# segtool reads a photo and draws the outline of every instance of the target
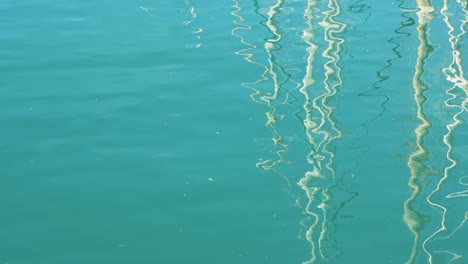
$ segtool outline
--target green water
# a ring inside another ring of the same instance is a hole
[[[0,106],[0,150],[0,263],[16,264],[109,263],[202,263],[206,264],[373,263],[468,263],[468,76],[464,71],[468,68],[467,0],[364,1],[297,1],[279,0],[257,1],[238,0],[211,2],[190,0],[162,1],[17,1],[5,0],[0,2]]]

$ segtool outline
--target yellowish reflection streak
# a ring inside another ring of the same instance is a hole
[[[329,149],[330,142],[342,135],[336,127],[335,123],[331,117],[334,109],[328,104],[328,100],[337,93],[339,87],[342,83],[340,73],[341,69],[337,64],[340,58],[341,45],[345,40],[335,37],[334,34],[343,32],[346,25],[334,20],[334,17],[340,14],[340,7],[337,0],[329,0],[328,9],[324,14],[324,19],[319,23],[325,30],[325,40],[329,45],[321,55],[328,60],[324,65],[325,77],[323,84],[326,92],[311,99],[310,90],[315,83],[313,75],[313,64],[315,60],[315,54],[318,47],[313,41],[315,37],[313,21],[315,16],[312,11],[317,2],[310,0],[308,4],[304,16],[307,22],[307,27],[304,31],[302,38],[310,46],[306,49],[308,54],[306,72],[300,92],[305,96],[304,110],[306,115],[303,122],[308,139],[312,149],[307,158],[308,163],[312,165],[312,169],[305,174],[298,184],[304,191],[308,199],[305,209],[306,213],[313,218],[313,223],[307,228],[306,237],[311,246],[311,258],[304,263],[314,263],[320,259],[324,260],[328,258],[324,251],[324,245],[335,243],[325,240],[330,237],[329,230],[330,223],[327,217],[331,198],[329,187],[336,183],[334,168],[334,154]],[[328,183],[321,187],[313,185],[316,180]],[[317,203],[316,207],[321,211],[319,213],[312,207]],[[321,201],[316,196],[320,194]],[[314,114],[317,113],[317,122]]]
[[[319,135],[323,135],[322,139],[317,145],[317,152],[326,154],[319,158],[318,164],[321,170],[325,170],[321,165],[320,161],[324,159],[326,155],[329,157],[325,166],[329,173],[328,177],[331,182],[328,187],[322,190],[322,202],[319,206],[322,210],[323,218],[319,240],[319,248],[323,248],[328,230],[329,222],[327,218],[327,214],[331,195],[329,187],[336,184],[336,177],[334,167],[334,153],[330,151],[329,146],[333,141],[341,136],[341,131],[337,129],[336,125],[332,118],[334,108],[326,102],[337,93],[339,88],[342,84],[341,73],[341,69],[337,63],[340,59],[341,45],[345,40],[334,35],[337,33],[343,33],[346,28],[346,24],[336,21],[334,18],[339,15],[341,11],[340,6],[337,0],[330,0],[328,3],[329,10],[324,12],[325,18],[319,23],[325,30],[324,40],[329,44],[321,55],[328,60],[324,65],[325,75],[323,83],[326,92],[313,100],[313,107],[319,111],[321,116],[321,120],[317,127],[312,129],[313,133]],[[321,250],[321,258],[327,259]],[[327,131],[326,125],[331,126]],[[334,244],[330,240],[327,244]],[[325,177],[326,173],[323,173]]]
[[[274,23],[274,19],[282,5],[284,4],[284,0],[279,0],[272,6],[271,6],[267,14],[268,18],[267,17],[266,25],[273,34],[273,37],[266,40],[264,46],[266,52],[268,56],[268,64],[269,62],[268,72],[273,82],[273,92],[267,92],[262,96],[260,97],[262,101],[266,102],[269,107],[269,111],[266,112],[267,118],[266,125],[272,129],[273,133],[273,138],[272,138],[274,146],[278,147],[280,149],[275,152],[276,156],[276,160],[268,160],[258,163],[256,166],[266,170],[274,170],[274,166],[285,161],[283,154],[288,149],[288,145],[284,142],[282,137],[278,132],[275,126],[277,119],[275,114],[277,109],[273,103],[277,101],[279,92],[281,87],[278,74],[275,69],[276,63],[273,56],[273,52],[275,49],[275,44],[281,40],[282,36],[278,28]],[[285,176],[280,173],[286,180],[289,185],[289,181]]]
[[[315,59],[315,54],[317,50],[317,45],[313,43],[314,37],[314,28],[313,21],[314,15],[312,9],[316,6],[317,2],[316,0],[308,0],[304,15],[308,27],[303,32],[302,37],[305,43],[309,45],[306,50],[308,54],[307,59],[306,73],[303,79],[303,84],[299,91],[305,96],[305,102],[303,108],[306,115],[303,121],[305,128],[305,132],[312,147],[315,148],[317,144],[312,133],[312,129],[317,126],[312,117],[312,112],[310,108],[311,100],[308,90],[315,82],[313,75],[313,63]],[[298,183],[298,184],[306,194],[308,200],[305,209],[306,214],[313,218],[313,222],[306,232],[306,237],[311,247],[311,258],[303,263],[314,263],[317,259],[317,250],[313,235],[320,218],[319,214],[317,213],[311,208],[318,188],[314,187],[309,187],[308,184],[312,179],[321,177],[317,166],[316,165],[312,156],[313,150],[307,158],[309,164],[313,165],[313,170],[307,172],[304,177]]]
[[[242,86],[252,91],[251,98],[254,102],[260,103],[262,102],[255,98],[261,93],[258,89],[254,88],[254,86],[264,81],[268,80],[267,76],[266,76],[269,70],[268,67],[260,63],[254,61],[253,58],[254,54],[250,51],[258,47],[252,44],[247,42],[243,36],[236,33],[239,31],[251,30],[251,26],[242,24],[246,20],[239,14],[242,9],[240,5],[237,0],[233,0],[234,4],[232,7],[236,9],[230,13],[236,18],[232,21],[236,26],[231,32],[232,35],[240,39],[241,43],[248,47],[234,53],[241,56],[247,61],[247,62],[260,67],[263,69],[263,72],[258,80],[250,83],[246,82],[242,83]]]
[[[448,208],[436,202],[431,199],[433,195],[441,190],[444,183],[449,178],[449,173],[453,168],[457,166],[457,162],[452,156],[453,144],[452,146],[451,139],[455,130],[462,122],[459,116],[467,110],[468,98],[468,82],[465,78],[461,58],[461,52],[458,47],[458,43],[462,36],[466,33],[464,29],[468,20],[467,3],[459,0],[457,0],[461,7],[465,15],[460,27],[461,32],[457,35],[454,34],[455,28],[450,21],[448,13],[448,9],[449,4],[448,0],[444,0],[444,5],[441,11],[445,22],[448,28],[449,40],[452,50],[452,63],[444,71],[447,77],[447,80],[454,83],[453,87],[446,91],[451,98],[445,101],[446,106],[452,108],[458,108],[459,110],[452,118],[453,122],[446,126],[447,132],[443,138],[444,143],[447,147],[446,159],[450,162],[449,166],[445,167],[443,176],[439,181],[436,187],[426,199],[429,204],[442,210],[442,218],[440,228],[436,231],[423,242],[423,247],[429,258],[429,262],[432,263],[432,254],[426,248],[426,244],[435,238],[438,234],[447,230],[446,219]],[[462,90],[466,96],[460,105],[453,104],[452,100],[457,98],[455,91],[457,88]],[[436,239],[446,239],[450,237],[466,223],[468,212],[466,212],[464,218],[459,226],[449,235],[443,238]],[[449,251],[437,251],[448,253],[453,256],[449,263],[461,257],[460,255]],[[466,196],[466,191],[457,193],[462,196]],[[446,196],[446,198],[453,198],[453,193]],[[463,184],[461,179],[458,181]]]
[[[249,51],[258,47],[246,41],[244,37],[236,33],[238,30],[251,30],[251,26],[242,24],[246,20],[239,14],[242,9],[237,0],[233,0],[235,10],[230,13],[236,18],[233,22],[236,26],[231,32],[233,36],[238,37],[247,48],[236,52],[237,55],[243,56],[246,61],[252,64],[262,67],[264,70],[260,77],[257,81],[249,83],[242,83],[242,86],[253,91],[251,95],[252,100],[257,103],[264,103],[270,108],[266,113],[266,126],[272,130],[273,134],[272,140],[275,151],[276,156],[274,160],[269,159],[256,163],[257,167],[265,170],[274,171],[283,177],[289,186],[290,184],[289,179],[280,172],[274,169],[277,164],[282,162],[286,162],[282,154],[287,151],[288,145],[284,142],[275,125],[277,121],[276,113],[276,109],[273,103],[277,99],[280,88],[280,84],[278,74],[275,69],[275,64],[273,57],[274,44],[281,39],[280,31],[273,21],[275,16],[284,2],[284,0],[278,0],[276,4],[271,7],[268,13],[267,26],[274,36],[266,41],[264,45],[265,50],[268,56],[269,66],[253,61],[253,54]],[[269,80],[268,75],[270,75],[274,85],[273,92],[262,92],[254,87],[260,83]]]
[[[196,20],[197,16],[196,10],[195,8],[190,1],[191,0],[185,0],[188,10],[190,13],[190,19],[187,20],[182,23],[186,26],[187,26],[191,24]],[[197,41],[201,41],[201,34],[203,31],[203,29],[198,27],[196,27],[192,29],[192,33],[196,35]],[[190,46],[193,47],[198,48],[202,46],[202,44],[203,43],[199,42],[196,44]]]
[[[466,190],[461,191],[457,192],[454,192],[450,194],[447,195],[446,198],[451,198],[464,197],[468,197],[468,189]],[[466,183],[462,180],[467,179],[468,179],[468,176],[466,176],[459,179],[459,184],[463,186],[468,186],[468,183]],[[466,110],[464,111],[468,111],[468,110]]]
[[[423,140],[428,131],[430,124],[423,110],[423,104],[426,99],[423,93],[428,89],[421,79],[424,69],[424,62],[428,55],[429,44],[427,38],[427,27],[432,18],[431,14],[434,10],[431,4],[428,0],[418,0],[417,4],[420,10],[417,12],[418,20],[418,24],[417,28],[418,33],[419,45],[417,51],[417,58],[412,82],[414,91],[413,97],[417,107],[417,118],[421,123],[413,130],[416,137],[416,151],[411,154],[408,159],[408,165],[411,175],[408,184],[411,190],[412,194],[404,203],[404,212],[403,219],[406,224],[414,236],[413,244],[410,259],[405,263],[413,264],[419,251],[420,234],[423,224],[423,216],[414,209],[412,205],[418,195],[421,191],[421,187],[418,183],[418,176],[423,174],[424,166],[421,161],[429,153],[423,144]]]
[[[275,47],[275,43],[279,42],[282,37],[277,26],[274,24],[273,20],[275,16],[278,12],[278,9],[284,4],[284,0],[278,0],[275,5],[272,6],[267,13],[268,17],[266,24],[270,31],[273,33],[274,37],[267,39],[264,45],[265,50],[268,55],[269,66],[268,71],[271,76],[274,83],[274,89],[273,93],[266,93],[266,95],[262,96],[261,99],[268,103],[269,106],[271,107],[272,102],[276,100],[280,89],[280,85],[278,79],[278,75],[274,67],[275,65],[272,52]]]

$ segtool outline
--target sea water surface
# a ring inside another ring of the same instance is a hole
[[[140,263],[271,264],[316,263],[405,263],[409,264],[468,263],[468,66],[468,5],[466,0],[323,0],[238,0],[204,1],[199,0],[33,1],[0,1],[0,205],[0,264]]]

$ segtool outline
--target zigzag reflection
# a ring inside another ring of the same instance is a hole
[[[424,71],[425,61],[433,48],[429,43],[427,37],[428,24],[432,18],[431,13],[435,10],[429,1],[419,0],[417,3],[420,9],[417,13],[418,19],[418,25],[416,29],[418,33],[419,45],[417,51],[417,57],[413,79],[414,98],[417,108],[417,118],[421,123],[413,130],[416,137],[416,151],[411,154],[408,159],[408,165],[411,175],[408,184],[413,194],[404,202],[404,213],[403,220],[414,235],[414,239],[410,259],[405,263],[413,264],[418,254],[420,246],[420,233],[424,223],[424,218],[412,205],[421,191],[421,186],[419,182],[420,178],[424,173],[425,167],[423,163],[428,157],[428,151],[423,144],[424,137],[428,134],[428,130],[431,125],[424,113],[423,105],[426,100],[424,93],[428,88],[421,79]]]
[[[271,6],[267,14],[266,26],[273,35],[271,38],[266,39],[264,46],[265,51],[268,57],[268,74],[270,75],[273,82],[273,92],[267,92],[259,98],[268,104],[269,109],[266,113],[267,117],[267,121],[266,125],[273,131],[273,146],[276,156],[274,160],[267,160],[257,163],[257,167],[267,170],[273,170],[282,175],[279,171],[275,170],[274,167],[279,163],[286,162],[282,154],[287,151],[288,145],[284,142],[282,137],[275,126],[277,120],[275,103],[278,99],[278,97],[282,84],[279,79],[279,75],[277,71],[277,67],[281,72],[282,68],[276,62],[273,54],[278,48],[278,42],[282,39],[282,35],[278,27],[274,21],[275,17],[278,13],[284,3],[284,0],[279,0],[272,6]],[[289,184],[287,177],[283,175],[283,176]]]
[[[455,28],[449,18],[449,1],[445,0],[441,12],[444,18],[444,21],[448,28],[449,41],[452,51],[452,63],[444,70],[447,80],[453,83],[453,86],[445,92],[451,97],[444,102],[448,108],[459,109],[452,117],[453,123],[446,125],[447,131],[442,140],[447,147],[446,157],[450,164],[444,168],[443,176],[439,181],[436,188],[430,194],[427,198],[427,202],[432,206],[442,210],[442,216],[440,228],[437,230],[424,241],[423,247],[428,256],[430,264],[433,260],[433,253],[445,253],[450,254],[452,258],[449,263],[463,256],[448,250],[442,250],[430,252],[427,248],[427,244],[432,241],[449,238],[465,224],[468,216],[468,212],[464,213],[463,218],[460,223],[451,233],[444,237],[437,237],[441,234],[448,231],[447,220],[447,216],[449,209],[440,202],[434,201],[432,197],[437,193],[441,192],[444,187],[445,182],[452,177],[451,172],[458,165],[458,161],[452,154],[454,147],[453,142],[454,132],[463,122],[460,115],[467,111],[468,95],[468,82],[465,78],[462,63],[462,54],[458,47],[458,44],[462,36],[466,33],[465,29],[468,19],[467,2],[457,1],[465,15],[460,26],[460,33],[455,35]],[[456,192],[446,195],[447,199],[467,196],[466,191]],[[464,91],[465,97],[459,104],[458,102],[457,90]],[[463,186],[467,186],[463,182],[463,178],[459,178],[459,183]]]
[[[335,34],[343,32],[345,25],[335,21],[334,17],[340,13],[340,8],[337,1],[330,1],[328,6],[329,10],[324,13],[325,17],[321,23],[325,30],[325,40],[329,45],[321,55],[327,60],[324,66],[325,78],[323,84],[324,90],[321,95],[312,98],[309,89],[315,82],[312,73],[315,53],[318,47],[313,43],[314,34],[313,15],[312,10],[316,5],[316,1],[309,0],[304,14],[308,28],[303,31],[303,40],[310,46],[306,49],[308,54],[306,72],[300,92],[304,95],[305,101],[303,108],[306,116],[303,122],[309,142],[312,147],[312,152],[307,156],[307,160],[313,167],[298,184],[306,194],[308,201],[304,208],[306,214],[313,219],[313,223],[307,226],[306,237],[311,247],[311,258],[304,263],[314,263],[320,260],[324,260],[329,257],[325,252],[325,246],[335,244],[331,238],[332,224],[329,218],[331,207],[331,197],[330,188],[337,185],[333,166],[334,154],[329,147],[333,140],[341,136],[341,132],[337,129],[332,117],[333,109],[329,104],[327,100],[336,95],[338,87],[342,85],[340,74],[341,70],[338,65],[340,48],[344,40],[336,37]],[[235,53],[242,56],[250,63],[263,66],[264,71],[260,79],[252,83],[244,83],[243,86],[253,90],[252,99],[258,103],[265,103],[268,107],[266,124],[273,132],[273,145],[283,147],[276,151],[276,160],[269,159],[256,164],[261,169],[278,171],[274,168],[278,163],[285,162],[282,153],[286,151],[288,146],[283,141],[275,126],[277,122],[276,107],[283,82],[279,77],[279,73],[287,75],[280,65],[276,63],[274,54],[282,37],[281,32],[273,20],[285,1],[279,0],[268,10],[265,24],[272,36],[265,41],[265,50],[268,60],[268,66],[252,61],[253,54],[248,51],[257,47],[247,42],[242,36],[236,33],[237,30],[251,30],[250,26],[240,24],[245,20],[240,14],[241,8],[238,2],[234,1],[236,10],[231,13],[237,18],[234,22],[237,26],[231,33],[249,47]],[[273,84],[273,92],[263,92],[255,88],[259,84],[267,81],[271,80]],[[316,116],[321,120],[317,123],[314,122]],[[315,182],[320,179],[324,179],[322,183]],[[320,226],[320,232],[316,231]]]
[[[304,263],[313,263],[326,260],[330,257],[335,257],[340,253],[336,252],[334,256],[330,256],[333,250],[329,250],[329,256],[325,252],[325,246],[330,246],[338,251],[332,238],[333,224],[329,218],[332,213],[331,187],[338,185],[334,168],[334,154],[330,149],[330,144],[341,135],[332,118],[334,108],[328,103],[329,99],[336,95],[338,88],[342,85],[341,74],[341,68],[337,65],[340,58],[341,44],[345,41],[334,34],[343,32],[346,27],[343,23],[337,22],[334,18],[340,14],[340,6],[337,1],[331,0],[328,4],[328,10],[323,13],[325,17],[319,24],[326,30],[324,38],[328,46],[321,55],[327,60],[324,65],[325,77],[323,84],[325,90],[321,95],[311,98],[311,87],[316,83],[312,73],[315,54],[318,47],[314,42],[313,9],[316,5],[317,1],[309,1],[304,17],[306,18],[308,27],[303,34],[303,39],[308,45],[307,69],[300,92],[305,96],[305,103],[303,107],[306,114],[303,124],[311,147],[311,151],[306,159],[312,167],[298,183],[305,192],[308,199],[305,211],[313,220],[306,233],[306,237],[311,246],[311,259]],[[315,122],[317,117],[320,122]]]
[[[252,91],[252,93],[250,96],[253,101],[257,103],[261,103],[257,98],[257,96],[262,93],[257,89],[254,86],[269,79],[266,76],[269,70],[267,66],[263,64],[257,62],[252,59],[254,55],[251,51],[257,48],[254,44],[248,43],[242,35],[237,34],[237,31],[247,31],[252,29],[250,25],[241,24],[246,20],[239,14],[242,9],[238,1],[237,0],[233,0],[234,4],[232,7],[236,9],[230,13],[233,17],[237,18],[232,21],[236,26],[231,32],[232,35],[240,39],[241,43],[248,47],[246,48],[235,52],[235,54],[242,56],[249,63],[260,67],[264,70],[260,78],[253,82],[243,82],[242,86]]]
[[[315,54],[318,47],[313,43],[314,35],[313,15],[312,8],[316,6],[316,1],[309,0],[305,12],[304,16],[307,22],[307,27],[303,33],[303,39],[309,46],[306,50],[308,54],[306,73],[303,80],[303,85],[300,89],[300,92],[305,96],[304,111],[306,115],[304,121],[305,131],[309,140],[309,142],[313,148],[317,145],[312,134],[312,129],[316,126],[312,119],[312,113],[310,109],[310,105],[311,99],[307,90],[315,83],[312,72],[313,72],[313,63],[315,59]],[[306,214],[310,215],[314,221],[308,229],[306,233],[306,238],[309,242],[311,246],[311,259],[307,263],[314,263],[317,259],[317,251],[313,236],[316,227],[319,222],[320,216],[312,208],[318,188],[312,187],[308,187],[310,181],[314,178],[320,177],[315,165],[314,170],[307,172],[304,178],[299,181],[299,185],[306,193],[308,200],[307,204],[305,207]],[[314,166],[314,159],[308,156],[308,162]]]
[[[189,12],[190,16],[189,19],[184,21],[183,24],[186,26],[193,24],[197,17],[197,13],[195,8],[193,4],[189,0],[185,0],[185,3],[187,7],[186,11]],[[200,35],[203,31],[203,29],[199,27],[193,27],[192,32],[195,36],[197,40],[198,43],[194,44],[186,45],[190,47],[198,48],[202,46],[201,37],[201,35]]]
[[[268,64],[266,65],[252,61],[253,54],[248,52],[258,47],[247,42],[244,37],[235,32],[239,30],[251,30],[250,26],[241,24],[245,19],[240,15],[241,7],[238,1],[234,0],[234,7],[236,10],[230,13],[238,19],[232,22],[238,26],[232,30],[232,35],[240,38],[242,43],[249,47],[236,52],[236,54],[243,56],[248,62],[262,67],[264,70],[261,76],[257,81],[250,83],[242,83],[243,86],[254,91],[251,97],[254,102],[262,104],[266,104],[267,108],[266,115],[266,126],[270,128],[273,135],[271,139],[273,143],[269,148],[274,155],[274,158],[268,158],[256,164],[257,167],[268,171],[274,171],[283,177],[290,186],[289,179],[274,167],[280,163],[288,163],[282,155],[288,150],[288,144],[284,142],[283,138],[278,131],[276,124],[283,117],[277,115],[277,111],[276,107],[278,103],[280,91],[284,91],[282,87],[284,83],[290,79],[280,80],[280,73],[287,76],[283,69],[275,60],[274,52],[279,48],[278,42],[282,39],[282,34],[279,28],[275,23],[275,17],[279,12],[285,0],[278,0],[274,5],[270,7],[267,15],[265,25],[272,36],[266,39],[264,45],[264,50],[267,56]],[[272,80],[273,91],[262,91],[256,88],[261,83],[265,83]],[[254,5],[256,8],[256,14],[258,14],[258,4],[255,0]]]

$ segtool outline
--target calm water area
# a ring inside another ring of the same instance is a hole
[[[1,0],[0,9],[0,264],[151,264],[193,263],[214,264],[339,264],[396,263],[417,264],[468,264],[468,46],[468,5],[466,0],[290,0],[222,0],[218,1],[180,0],[53,1],[49,0],[18,1]]]

